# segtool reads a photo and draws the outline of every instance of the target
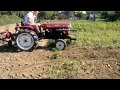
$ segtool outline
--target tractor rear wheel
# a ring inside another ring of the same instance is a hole
[[[19,32],[16,34],[16,38],[15,42],[17,43],[15,43],[18,48],[23,51],[32,51],[36,48],[37,44],[38,37],[35,32],[28,30],[24,30]]]

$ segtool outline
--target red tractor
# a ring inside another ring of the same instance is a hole
[[[1,39],[5,39],[10,38],[10,41],[8,43],[10,46],[14,41],[14,45],[21,50],[26,51],[31,51],[35,49],[37,45],[37,41],[43,39],[53,39],[55,40],[55,44],[56,48],[60,50],[64,50],[65,49],[67,45],[65,40],[64,39],[76,40],[76,37],[71,35],[70,36],[71,27],[71,23],[69,22],[45,22],[40,25],[36,26],[37,25],[33,26],[35,25],[28,26],[24,26],[23,24],[19,26],[18,24],[16,25],[15,30],[16,30],[15,33],[12,34],[11,32],[7,31],[3,33],[0,34],[4,36],[5,37]]]

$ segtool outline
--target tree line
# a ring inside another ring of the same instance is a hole
[[[101,11],[101,13],[99,17],[101,19],[105,19],[105,21],[115,21],[120,20],[120,11]],[[51,19],[51,20],[55,19],[58,15],[59,14],[58,11],[40,11],[40,14],[38,16],[38,20],[45,19]],[[69,17],[76,17],[78,19],[86,19],[87,18],[89,14],[84,14],[80,12],[77,12],[77,13],[74,11],[65,11],[64,14]],[[0,11],[0,15],[15,15],[21,18],[25,18],[23,17],[30,11]]]
[[[21,18],[22,18],[29,12],[27,11],[0,11],[0,15],[15,15]]]
[[[120,11],[103,11],[102,15],[101,13],[101,18],[104,19],[106,20],[104,21],[115,21],[120,20]]]

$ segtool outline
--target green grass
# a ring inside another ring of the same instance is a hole
[[[71,60],[60,58],[55,60],[56,64],[52,65],[48,70],[46,74],[47,74],[47,78],[52,79],[72,79],[79,78],[80,72],[79,68],[78,65],[79,67],[79,62],[74,60]]]
[[[109,22],[95,21],[97,22],[91,21],[71,21],[72,25],[72,26],[73,29],[77,29],[78,31],[74,33],[71,33],[77,36],[76,46],[80,48],[120,48],[120,22]]]
[[[20,22],[21,19],[18,17],[14,15],[0,15],[0,26],[3,25],[16,23]]]

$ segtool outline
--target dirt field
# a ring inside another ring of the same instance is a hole
[[[53,51],[46,49],[46,47],[44,47],[47,43],[48,40],[41,40],[38,45],[37,49],[32,52],[15,52],[15,48],[11,47],[6,46],[8,45],[3,45],[3,43],[0,43],[0,79],[36,79],[47,78],[47,71],[50,67],[56,63],[56,61],[50,59],[53,57],[54,53]],[[120,49],[107,49],[99,50],[91,49],[93,50],[76,49],[68,49],[73,46],[71,45],[63,51],[61,51],[58,53],[59,57],[67,59],[72,59],[78,62],[79,62],[79,67],[78,67],[81,72],[78,78],[83,79],[120,79]],[[11,24],[13,25],[10,25],[10,31],[13,32],[14,32],[14,30],[15,24]],[[1,26],[0,29],[0,33],[2,30],[3,32],[6,27],[7,26]]]

